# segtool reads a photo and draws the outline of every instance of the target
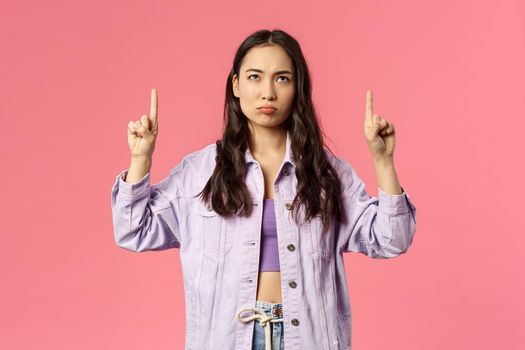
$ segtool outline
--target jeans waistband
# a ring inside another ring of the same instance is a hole
[[[283,318],[282,303],[273,303],[262,301],[256,300],[256,307],[247,307],[239,309],[237,313],[237,317],[239,321],[244,322],[249,322],[255,320],[257,320],[264,329],[265,335],[265,350],[271,350],[271,324],[278,322],[284,322]],[[240,315],[245,311],[254,311],[256,314],[243,318]]]
[[[256,307],[261,309],[268,313],[273,319],[279,319],[283,318],[283,308],[282,303],[274,303],[263,301],[257,300],[256,303]]]

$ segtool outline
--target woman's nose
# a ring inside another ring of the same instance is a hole
[[[276,97],[275,91],[272,82],[268,82],[270,83],[265,84],[263,95],[266,99],[271,100],[275,99]]]

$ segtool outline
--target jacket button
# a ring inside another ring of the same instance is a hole
[[[287,202],[285,205],[286,209],[290,210],[292,206],[291,203]]]
[[[289,172],[287,168],[284,168],[283,171],[283,175],[287,176],[288,174],[289,176]]]
[[[295,281],[291,281],[290,280],[289,285],[291,288],[296,288],[297,285]]]
[[[299,323],[298,319],[295,318],[291,320],[292,325],[297,326],[299,325]]]
[[[287,247],[289,251],[294,251],[295,250],[295,246],[293,244],[289,244]]]

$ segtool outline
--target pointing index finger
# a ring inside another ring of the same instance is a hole
[[[150,117],[153,122],[156,123],[157,119],[158,101],[158,96],[157,91],[154,87],[151,91],[151,96],[150,113]]]
[[[371,118],[373,113],[373,101],[372,92],[371,90],[367,90],[366,99],[366,116],[367,118]]]

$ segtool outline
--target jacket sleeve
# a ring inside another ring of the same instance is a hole
[[[128,183],[123,180],[129,169],[124,170],[117,176],[112,189],[112,197],[111,201],[114,232],[114,238],[117,245],[127,250],[138,252],[163,250],[173,248],[180,248],[180,236],[179,223],[181,211],[181,182],[174,168],[167,177],[157,184],[150,186],[150,173],[146,174],[142,179],[135,183]]]
[[[351,167],[350,174],[352,189],[342,195],[343,211],[346,221],[340,224],[340,236],[343,240],[342,248],[344,252],[357,252],[372,258],[390,258],[395,257],[406,252],[412,242],[416,226],[416,209],[402,186],[402,195],[392,195],[385,192],[378,187],[378,197],[370,197],[365,188],[365,184]]]

